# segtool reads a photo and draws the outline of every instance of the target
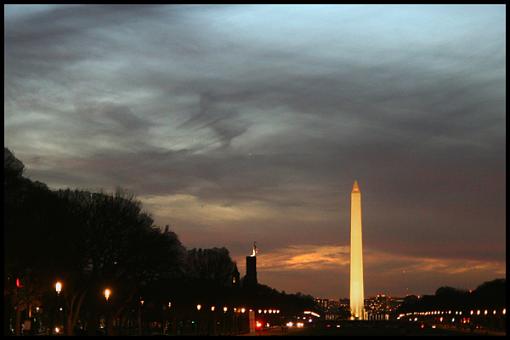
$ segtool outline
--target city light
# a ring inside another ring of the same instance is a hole
[[[487,315],[488,314],[488,310],[485,310],[484,313],[484,315]]]
[[[228,309],[226,306],[224,308],[223,306],[223,311],[226,313]]]
[[[262,323],[260,321],[256,321],[256,328],[261,328],[262,327]]]
[[[267,310],[264,310],[263,313],[266,314],[267,312]]]
[[[59,334],[60,332],[60,328],[59,327],[55,327],[54,331],[55,331],[56,334]]]
[[[200,304],[196,304],[198,305],[196,307],[198,311],[200,311],[202,307]]]
[[[312,311],[304,311],[304,314],[310,314],[316,317],[320,317],[320,315]]]
[[[246,309],[244,308],[242,308],[241,311],[241,313],[245,313]]]
[[[62,283],[58,281],[55,284],[55,289],[58,295],[59,293],[60,295],[60,293],[62,289]]]
[[[506,309],[507,308],[503,309],[502,314],[505,315],[506,313]]]
[[[104,291],[104,295],[107,302],[108,301],[111,294],[111,290],[108,288],[107,287]]]
[[[472,309],[470,312],[470,315],[473,315],[474,313],[474,311]]]
[[[168,308],[171,308],[171,302],[168,302]]]
[[[299,321],[296,325],[296,327],[301,328],[305,327],[304,326],[304,323],[300,322]]]
[[[144,300],[142,299],[141,298],[140,303],[143,307],[144,303]]]
[[[480,310],[477,310],[477,315],[480,315]]]
[[[259,309],[258,312],[260,314],[263,312],[261,311],[263,310]]]
[[[288,327],[293,327],[293,322],[287,322],[286,325]]]
[[[211,311],[214,312],[215,310],[215,306],[211,306]]]

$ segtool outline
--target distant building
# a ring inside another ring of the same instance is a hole
[[[348,300],[347,301],[346,308],[342,308],[341,303],[339,300],[326,299],[322,298],[316,298],[315,301],[320,309],[323,315],[325,320],[334,320],[347,319],[350,314]]]
[[[388,320],[396,318],[396,311],[402,302],[402,299],[398,298],[393,298],[385,294],[378,294],[377,296],[369,298],[365,300],[365,308],[367,312],[369,320]]]

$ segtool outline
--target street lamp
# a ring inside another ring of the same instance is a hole
[[[198,305],[196,307],[198,311],[200,311],[202,307],[200,304],[196,304]]]
[[[107,301],[108,301],[111,294],[111,290],[108,288],[107,287],[104,291],[104,296],[106,300]]]
[[[223,311],[226,313],[228,309],[226,306],[224,308],[223,306]]]
[[[62,283],[59,281],[58,280],[55,284],[55,289],[58,295],[59,293],[60,295],[60,293],[62,289]]]

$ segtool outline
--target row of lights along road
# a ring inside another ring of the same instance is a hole
[[[400,316],[396,319],[398,319],[405,316],[416,315],[437,315],[452,314],[451,310],[447,311],[435,311],[419,312],[415,312],[403,314],[398,315]],[[457,315],[462,315],[464,311],[455,311],[454,314]],[[483,312],[484,316],[489,314],[489,310],[485,309]],[[483,311],[479,310],[476,310],[476,315],[481,315]],[[502,315],[506,315],[506,308],[504,308],[501,312]],[[469,314],[473,315],[475,314],[475,310],[470,310]],[[497,310],[493,310],[493,315],[497,315]]]
[[[259,309],[258,312],[259,314],[264,313],[264,314],[268,313],[270,314],[274,313],[275,314],[279,314],[280,312],[281,311],[277,309],[273,309],[265,310]],[[246,308],[233,308],[233,311],[239,313],[244,313],[246,312]],[[197,303],[196,308],[199,312],[202,308],[202,305]],[[228,307],[224,306],[222,311],[226,313],[228,311]],[[211,306],[210,309],[213,313],[214,312],[216,307],[215,306]],[[251,308],[249,311],[253,311]]]

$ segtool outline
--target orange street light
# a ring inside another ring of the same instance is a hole
[[[107,302],[108,301],[111,294],[111,290],[108,288],[107,287],[104,291],[104,295]]]

